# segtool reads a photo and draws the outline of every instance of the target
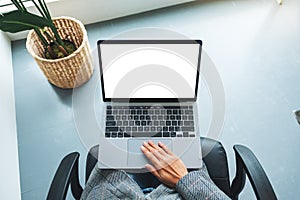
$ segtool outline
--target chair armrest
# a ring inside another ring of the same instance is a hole
[[[47,196],[47,200],[65,200],[69,186],[71,183],[71,187],[72,195],[73,195],[75,199],[80,199],[81,194],[83,190],[81,186],[80,186],[78,174],[78,167],[79,153],[75,152],[73,152],[64,157],[59,166],[55,174],[53,179]]]
[[[246,174],[247,174],[257,199],[266,200],[278,200],[275,194],[271,184],[264,170],[259,162],[256,157],[250,149],[244,146],[240,145],[236,145],[232,148],[234,148],[236,159],[236,175],[232,183],[231,188],[231,194],[234,199],[238,199],[238,196],[244,187],[246,178]]]

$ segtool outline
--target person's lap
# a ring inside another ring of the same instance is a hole
[[[82,195],[81,200],[112,199],[136,199],[138,200],[145,199],[149,200],[154,199],[198,199],[227,200],[229,199],[214,183],[210,178],[206,167],[204,163],[201,169],[189,173],[186,167],[182,161],[162,143],[160,141],[157,146],[151,141],[147,141],[141,146],[141,150],[150,162],[152,164],[146,164],[145,168],[149,171],[162,183],[155,189],[145,195],[142,189],[135,180],[123,170],[100,170],[96,165],[87,183]]]
[[[102,170],[97,167],[95,167],[92,172],[81,197],[81,200],[111,199],[159,199],[157,198],[166,199],[181,199],[179,194],[173,189],[169,188],[162,184],[160,185],[150,193],[144,194],[142,189],[125,171],[121,170]]]

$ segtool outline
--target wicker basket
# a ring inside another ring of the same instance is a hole
[[[68,17],[60,17],[52,19],[57,28],[58,32],[62,39],[66,39],[73,42],[78,49],[70,55],[64,58],[58,59],[44,59],[44,48],[43,44],[35,32],[32,29],[27,37],[26,47],[28,51],[34,58],[37,63],[47,78],[49,82],[59,87],[64,88],[74,88],[79,86],[89,80],[92,74],[94,69],[86,30],[81,22],[75,19]],[[53,34],[48,28],[48,32],[53,36]]]

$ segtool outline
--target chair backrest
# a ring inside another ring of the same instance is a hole
[[[212,139],[201,137],[201,143],[203,158],[203,160],[207,167],[209,174],[211,178],[214,182],[225,194],[230,195],[230,187],[229,174],[227,158],[225,150],[220,142]],[[130,174],[134,179],[142,188],[149,187],[156,187],[161,183],[150,173],[144,173],[140,174]],[[93,169],[97,162],[99,145],[95,145],[97,146],[92,147],[89,152],[87,156],[86,165],[86,181],[87,181]]]
[[[204,163],[205,163],[208,170],[210,176],[214,183],[228,196],[230,196],[230,182],[228,166],[227,157],[226,152],[222,144],[218,141],[212,139],[206,138],[202,138],[201,136],[201,143],[203,158]]]

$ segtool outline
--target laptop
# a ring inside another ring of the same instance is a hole
[[[200,136],[198,124],[198,111],[196,103],[199,83],[199,76],[202,41],[198,40],[99,40],[97,44],[101,77],[101,85],[104,109],[101,124],[103,131],[100,135],[98,165],[101,169],[113,168],[118,169],[142,169],[149,162],[140,149],[144,142],[151,140],[155,143],[162,142],[182,160],[188,168],[202,168],[202,157],[200,143]]]

